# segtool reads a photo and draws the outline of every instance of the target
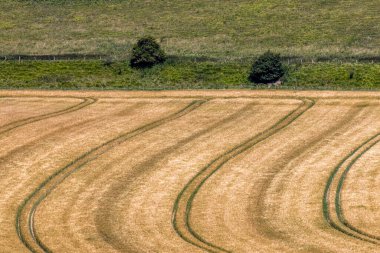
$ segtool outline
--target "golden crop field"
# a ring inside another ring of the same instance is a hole
[[[172,252],[184,253],[205,252],[380,252],[380,92],[288,91],[162,91],[158,92],[86,91],[12,91],[2,90],[0,96],[0,253],[47,252],[61,253]]]

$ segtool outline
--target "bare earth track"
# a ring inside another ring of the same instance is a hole
[[[38,91],[4,91],[0,91],[0,252],[132,252],[380,252],[380,94],[376,92],[249,91],[88,92]]]

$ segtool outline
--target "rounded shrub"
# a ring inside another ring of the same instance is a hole
[[[275,54],[269,51],[268,51],[262,55],[253,63],[249,78],[250,81],[256,83],[263,83],[261,84],[273,83],[277,81],[284,75],[285,71],[284,67],[281,62],[279,54]]]
[[[137,44],[133,45],[131,60],[130,58],[130,63],[131,67],[136,68],[148,68],[158,64],[162,63],[166,60],[166,56],[164,52],[160,47],[153,37],[147,36],[149,37],[144,37],[138,40]]]

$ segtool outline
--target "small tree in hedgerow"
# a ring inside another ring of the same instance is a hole
[[[140,39],[138,41],[133,47],[130,62],[131,67],[136,68],[148,68],[152,67],[157,64],[163,63],[166,59],[166,56],[164,52],[160,47],[153,37],[148,36]]]
[[[280,60],[280,54],[275,54],[269,51],[268,51],[262,55],[253,63],[249,78],[250,81],[256,83],[260,83],[264,84],[273,83],[277,81],[284,75],[285,71],[283,66]]]

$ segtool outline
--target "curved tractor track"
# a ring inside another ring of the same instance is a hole
[[[378,185],[380,178],[378,153],[380,141],[380,93],[372,92],[257,91],[86,92],[40,91],[0,91],[0,98],[6,98],[0,113],[0,136],[4,145],[1,150],[0,165],[1,188],[0,193],[0,252],[58,253],[62,252],[125,253],[137,252],[192,253],[210,252],[214,253],[329,252],[380,252],[380,239],[376,218],[380,215]]]
[[[348,155],[336,166],[328,180],[325,190],[323,200],[323,214],[326,221],[335,229],[351,237],[371,243],[380,245],[380,237],[368,233],[351,225],[349,221],[345,218],[342,207],[342,199],[341,197],[342,191],[346,177],[352,167],[362,156],[374,146],[380,142],[380,133],[378,133],[371,137],[359,146]]]
[[[34,215],[39,204],[64,180],[73,173],[88,163],[94,160],[111,149],[124,142],[132,138],[170,121],[178,118],[188,113],[202,105],[207,100],[195,100],[184,108],[168,116],[140,127],[130,132],[125,133],[111,140],[110,140],[80,156],[48,178],[33,192],[26,198],[18,210],[16,218],[16,228],[19,238],[28,249],[32,252],[51,252],[50,249],[39,240],[34,225]]]
[[[70,107],[60,110],[57,111],[35,116],[22,119],[0,126],[0,136],[15,129],[23,126],[29,124],[40,121],[46,119],[59,116],[65,114],[79,110],[96,102],[98,100],[94,98],[66,97],[57,97],[60,98],[74,98],[82,100],[80,103]],[[10,96],[9,97],[14,98],[18,98],[20,97],[14,96]],[[44,97],[37,97],[40,98],[46,98]]]
[[[201,170],[195,177],[193,177],[180,193],[177,198],[173,210],[173,215],[172,224],[179,236],[188,242],[209,252],[232,252],[228,250],[208,242],[199,235],[191,228],[190,221],[190,215],[193,201],[197,193],[205,182],[210,177],[232,158],[234,158],[240,154],[273,135],[277,132],[289,125],[309,109],[315,104],[314,100],[308,99],[302,99],[303,103],[298,108],[291,112],[275,124],[263,132],[251,138],[217,158],[206,167]]]

